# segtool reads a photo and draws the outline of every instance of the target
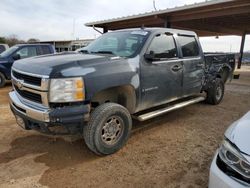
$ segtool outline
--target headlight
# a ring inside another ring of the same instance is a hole
[[[229,141],[225,140],[224,140],[219,150],[219,155],[222,160],[229,166],[237,172],[239,173],[246,178],[250,179],[250,164],[242,155]]]
[[[56,79],[51,79],[50,86],[50,91],[49,96],[50,102],[56,102],[54,103],[65,102],[71,102],[82,101],[85,99],[84,82],[82,78],[80,77],[75,77],[77,78]]]

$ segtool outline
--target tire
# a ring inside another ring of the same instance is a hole
[[[112,103],[106,103],[99,106],[91,113],[90,120],[86,126],[84,126],[83,133],[85,142],[89,149],[95,153],[99,155],[107,155],[115,153],[125,145],[129,137],[131,131],[132,125],[132,120],[130,114],[127,109],[122,106],[118,104]]]
[[[222,101],[224,94],[224,90],[225,86],[223,80],[219,78],[216,78],[212,86],[213,87],[208,88],[207,92],[207,96],[206,101],[208,104],[216,105],[220,103]]]
[[[6,83],[6,79],[3,73],[0,72],[0,88],[4,87]]]

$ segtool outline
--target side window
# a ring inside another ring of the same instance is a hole
[[[49,54],[51,53],[50,50],[49,46],[41,46],[42,52],[41,56],[42,55]]]
[[[172,35],[160,34],[161,35],[156,35],[154,39],[152,41],[148,49],[148,53],[150,53],[150,51],[153,51],[155,55],[156,58],[176,58],[177,56],[177,51],[174,39]]]
[[[178,39],[179,43],[180,43],[183,56],[183,57],[187,57],[198,56],[199,54],[199,48],[196,40],[195,37],[189,36],[179,36]]]
[[[21,58],[21,59],[30,57],[38,55],[37,54],[37,52],[36,47],[30,46],[28,47],[26,47],[22,48],[15,53],[18,54],[19,54]]]

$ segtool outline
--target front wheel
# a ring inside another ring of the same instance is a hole
[[[208,87],[207,94],[206,102],[210,104],[215,105],[219,104],[222,100],[224,95],[224,88],[225,88],[223,80],[219,78],[216,78],[213,84],[209,89]]]
[[[85,126],[83,131],[84,137],[85,142],[89,149],[99,155],[108,155],[114,153],[124,146],[128,139],[131,131],[132,125],[132,120],[130,114],[127,109],[122,106],[118,104],[112,103],[106,103],[97,107],[92,113],[88,125]]]

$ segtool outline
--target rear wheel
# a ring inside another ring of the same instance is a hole
[[[84,128],[84,138],[85,142],[89,149],[99,155],[108,155],[114,153],[124,146],[128,139],[131,131],[132,125],[132,120],[130,114],[127,109],[122,106],[118,104],[112,103],[106,103],[97,107],[93,112],[90,119],[89,123]]]
[[[0,88],[4,87],[6,83],[6,79],[4,75],[4,73],[3,75],[0,71]]]
[[[222,79],[218,78],[216,78],[213,84],[209,89],[208,87],[207,94],[206,102],[210,104],[215,105],[219,104],[222,100],[224,95],[224,83]]]

